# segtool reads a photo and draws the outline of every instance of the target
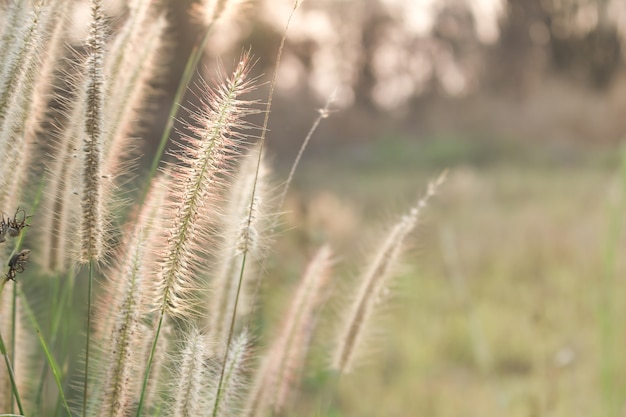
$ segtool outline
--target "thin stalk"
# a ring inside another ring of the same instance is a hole
[[[12,299],[11,322],[11,340],[10,338],[11,349],[9,353],[9,356],[11,363],[15,363],[16,339],[16,332],[17,310],[17,286],[13,285]],[[14,411],[14,404],[15,403],[11,402],[10,407],[10,412],[13,413]]]
[[[11,320],[11,350],[9,354],[9,358],[12,364],[15,362],[16,340],[16,332],[17,310],[17,285],[13,285],[12,301]],[[24,237],[25,231],[20,234],[18,238],[14,249],[9,258],[19,251]],[[0,295],[2,291],[8,279],[3,279],[2,286],[0,286]],[[12,414],[14,411],[14,405],[11,401],[10,410]]]
[[[278,211],[281,211],[289,188],[293,179],[296,170],[307,146],[314,133],[323,119],[327,117],[330,111],[330,106],[333,100],[332,95],[327,101],[324,108],[320,110],[318,115],[308,132],[305,138],[293,163],[286,182],[281,193],[278,205]]]
[[[9,356],[7,353],[5,344],[0,333],[0,352],[4,357],[7,368],[9,375],[15,399],[17,403],[19,411],[23,416],[24,414],[23,408],[17,387],[13,370]],[[10,402],[13,403],[13,401]]]
[[[259,147],[258,158],[253,186],[251,195],[250,206],[246,223],[246,227],[249,228],[252,221],[253,207],[256,195],[256,190],[262,159],[264,145],[267,134],[267,130],[274,91],[277,78],[279,65],[281,60],[288,29],[293,16],[299,4],[299,0],[296,0],[286,23],[280,45],[278,49],[275,67],[272,79],[270,85],[270,89],[265,111],[264,119],[261,131],[261,136],[259,140]],[[233,335],[239,298],[242,286],[247,256],[247,250],[243,253],[236,294],[225,351],[222,363],[215,402],[212,414],[212,417],[216,417],[222,391],[225,371],[227,363],[228,354]]]
[[[85,417],[86,415],[87,402],[89,370],[90,346],[91,324],[92,295],[93,275],[94,261],[92,258],[89,262],[88,294],[87,328],[85,362],[84,386],[83,395],[83,403],[82,416]]]
[[[216,417],[221,397],[223,382],[229,350],[233,335],[238,303],[242,286],[245,267],[247,256],[247,251],[243,253],[241,266],[236,294],[227,342],[220,374],[220,378],[218,384],[218,390],[217,390],[215,403],[213,409],[212,417]]]
[[[140,397],[136,415],[138,417],[140,417],[144,402],[146,390],[150,373],[151,368],[157,345],[161,330],[164,316],[165,312],[163,307],[160,312],[160,317],[151,349],[146,369]]]
[[[164,151],[176,118],[183,96],[187,89],[192,77],[193,73],[197,66],[208,41],[213,24],[209,24],[202,37],[195,43],[189,58],[186,64],[182,77],[180,81],[169,112],[166,124],[161,137],[157,151],[153,159],[149,173],[146,179],[146,185],[139,203],[142,204],[148,192],[151,181],[155,174]]]

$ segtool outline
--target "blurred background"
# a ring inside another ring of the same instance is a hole
[[[443,169],[450,169],[448,181],[430,206],[406,256],[377,342],[368,361],[353,375],[342,379],[330,416],[626,416],[625,304],[626,288],[622,224],[626,206],[623,141],[626,130],[626,0],[305,0],[291,23],[277,81],[268,144],[277,182],[283,181],[308,129],[328,98],[334,96],[330,118],[323,120],[299,168],[288,204],[284,230],[277,238],[273,251],[281,257],[270,265],[265,283],[267,323],[275,323],[306,260],[316,247],[328,240],[337,254],[336,279],[339,288],[354,278],[384,225],[396,219]],[[210,81],[218,64],[228,68],[243,49],[250,48],[259,59],[257,70],[270,80],[280,39],[293,3],[289,0],[249,1],[213,30],[201,76]],[[155,137],[159,136],[177,80],[202,29],[190,0],[171,1],[174,46],[163,89],[163,107],[156,111]],[[324,376],[305,370],[303,390],[293,415],[315,415]],[[267,85],[259,89],[259,98],[267,97]]]
[[[518,142],[551,149],[565,160],[575,147],[617,144],[622,137],[626,123],[619,113],[623,109],[625,82],[623,59],[626,39],[626,2],[614,0],[322,0],[304,2],[296,14],[289,30],[286,50],[279,72],[272,141],[276,153],[287,154],[300,145],[292,133],[306,131],[314,114],[311,110],[321,106],[334,92],[337,115],[326,122],[316,141],[318,149],[393,138],[420,141],[442,137],[472,142]],[[233,18],[223,20],[209,43],[206,65],[213,66],[218,56],[226,66],[245,48],[250,47],[260,59],[258,70],[267,75],[272,73],[277,46],[292,5],[290,0],[244,2]],[[177,22],[173,30],[182,44],[176,50],[173,73],[182,71],[191,46],[201,30],[199,19],[195,19],[190,0],[174,2],[172,12]]]

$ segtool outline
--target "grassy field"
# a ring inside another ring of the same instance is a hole
[[[334,278],[339,286],[354,274],[355,260],[367,253],[368,239],[395,213],[409,205],[445,164],[450,168],[449,179],[429,208],[406,256],[388,313],[379,324],[380,335],[366,363],[357,372],[339,381],[340,393],[332,408],[337,416],[623,416],[625,366],[621,352],[626,343],[621,319],[626,313],[623,251],[625,242],[619,235],[624,196],[616,157],[608,158],[600,152],[571,154],[565,159],[540,149],[481,159],[483,151],[449,142],[424,144],[425,157],[414,156],[421,144],[391,142],[385,154],[385,142],[369,148],[334,153],[332,158],[310,158],[300,171],[288,226],[301,232],[278,237],[278,245],[294,237],[306,246],[328,238],[340,254]],[[309,411],[313,416],[320,398],[315,387],[317,375],[309,376]],[[329,302],[330,315],[338,301]]]
[[[206,3],[201,36],[188,62],[150,170],[141,167],[133,157],[138,135],[156,97],[151,94],[172,38],[167,13],[149,1],[133,1],[120,21],[112,26],[101,0],[91,1],[88,37],[67,48],[65,29],[74,15],[71,2],[8,2],[0,11],[3,31],[0,46],[7,58],[0,66],[0,233],[2,273],[0,284],[0,416],[184,416],[241,417],[334,416],[621,416],[626,370],[620,348],[626,344],[621,326],[625,303],[622,225],[626,208],[626,158],[614,149],[601,150],[554,144],[537,146],[519,142],[448,135],[421,142],[389,137],[353,146],[338,137],[333,150],[311,147],[283,206],[289,159],[281,160],[273,181],[266,181],[267,117],[282,118],[271,112],[271,93],[265,106],[247,98],[257,83],[252,67],[256,59],[244,52],[225,77],[197,86],[198,107],[182,99],[215,25],[225,14],[225,1]],[[177,140],[169,135],[179,108],[189,109],[191,122]],[[377,339],[363,344],[375,311],[385,312],[376,325]],[[396,262],[408,235],[411,241],[401,266]],[[433,181],[447,168],[448,182]],[[255,114],[264,115],[259,125],[247,118]],[[361,345],[371,353],[360,361]],[[321,110],[318,121],[330,113]]]

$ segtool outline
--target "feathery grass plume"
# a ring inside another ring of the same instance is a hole
[[[11,2],[2,2],[0,13],[0,56],[7,57],[10,50],[18,44],[16,41],[21,32],[16,28],[21,28],[27,25],[27,18],[30,2],[24,1],[13,1]],[[5,72],[8,71],[10,60],[4,59],[0,62],[0,79],[5,79]]]
[[[72,238],[77,230],[75,219],[80,219],[79,209],[80,203],[78,192],[80,185],[80,164],[78,151],[81,137],[85,94],[84,88],[81,88],[66,100],[62,100],[66,106],[71,106],[67,113],[67,126],[60,132],[55,134],[56,138],[56,153],[49,158],[50,162],[46,167],[45,178],[46,185],[44,189],[39,215],[38,228],[39,246],[40,250],[36,259],[48,273],[59,273],[65,271],[70,258],[69,254],[75,249],[72,245]],[[78,86],[83,86],[81,81]]]
[[[267,407],[271,406],[275,412],[279,412],[286,404],[289,394],[302,367],[304,362],[313,330],[317,308],[324,299],[326,285],[330,277],[331,259],[332,252],[328,246],[323,246],[310,261],[288,309],[285,315],[286,319],[277,338],[272,344],[264,358],[248,397],[246,410],[249,416],[262,416],[267,411]]]
[[[182,350],[176,364],[171,388],[172,396],[167,415],[182,417],[196,417],[204,414],[200,411],[207,410],[207,400],[202,391],[205,386],[207,373],[205,362],[207,358],[207,338],[197,328],[192,328],[188,333]]]
[[[103,254],[103,231],[104,225],[103,200],[102,157],[102,148],[104,121],[104,76],[103,72],[105,43],[104,36],[104,18],[101,4],[101,0],[92,0],[92,19],[89,38],[87,44],[89,53],[85,67],[87,80],[85,103],[85,116],[82,152],[83,159],[82,174],[80,238],[81,236],[81,248],[79,260],[84,263],[94,260],[99,260]]]
[[[19,44],[9,54],[9,64],[6,76],[6,82],[1,85],[3,89],[0,95],[0,155],[4,163],[0,165],[0,205],[4,210],[13,211],[19,204],[16,198],[21,185],[27,172],[24,168],[25,160],[28,156],[25,150],[26,146],[25,133],[28,128],[26,124],[31,108],[36,77],[40,64],[40,57],[43,51],[43,32],[50,17],[50,10],[37,4],[30,14],[30,19],[23,37],[17,40]]]
[[[147,281],[151,280],[153,257],[150,249],[154,244],[155,235],[160,227],[162,206],[166,191],[166,183],[163,176],[155,179],[145,202],[138,215],[132,216],[136,221],[130,221],[127,227],[131,238],[118,252],[117,259],[121,259],[119,267],[111,274],[112,279],[108,281],[104,293],[99,295],[95,317],[99,318],[94,339],[100,341],[100,346],[107,349],[100,354],[100,367],[107,367],[107,373],[101,371],[102,376],[94,382],[102,387],[93,392],[104,392],[106,402],[110,384],[109,375],[116,375],[109,364],[117,364],[111,356],[118,348],[113,345],[109,346],[105,341],[125,340],[127,353],[133,358],[126,364],[120,362],[120,366],[124,365],[125,369],[132,369],[131,377],[123,380],[128,390],[136,395],[140,377],[145,371],[145,358],[155,330],[148,327],[150,320],[146,297],[150,287]],[[163,349],[168,343],[167,338],[160,338],[155,357],[155,373],[151,374],[149,389],[154,389],[156,385],[154,379],[159,377],[158,373],[162,365]],[[90,401],[90,416],[104,409],[109,416],[112,411],[99,399]],[[119,337],[121,319],[124,324],[123,330],[128,337]],[[166,321],[164,328],[166,334],[169,327]],[[133,310],[126,305],[132,302]],[[107,399],[114,400],[115,394]],[[151,396],[155,392],[147,391]]]
[[[443,182],[445,178],[445,172],[438,179],[430,183],[424,196],[419,199],[416,205],[393,226],[382,241],[360,279],[359,287],[356,291],[354,299],[349,305],[336,338],[336,346],[332,355],[331,368],[341,374],[349,372],[353,369],[355,360],[358,356],[359,350],[364,343],[365,334],[376,306],[383,297],[387,282],[391,278],[404,244],[406,238],[416,226],[421,212]]]
[[[219,20],[227,17],[236,15],[236,12],[241,8],[243,4],[247,2],[246,0],[203,0],[194,7],[195,11],[201,18],[201,22],[208,27]]]
[[[53,94],[53,88],[55,81],[55,71],[65,51],[66,30],[70,15],[69,11],[71,4],[70,0],[57,0],[53,6],[49,7],[42,22],[46,38],[46,42],[41,42],[40,53],[45,48],[45,53],[38,54],[42,58],[34,80],[33,93],[29,96],[25,96],[25,106],[28,110],[24,125],[24,143],[22,157],[18,159],[19,167],[13,171],[20,171],[16,178],[22,178],[22,182],[29,184],[35,184],[41,181],[42,170],[32,166],[37,164],[32,163],[39,149],[37,145],[38,137],[42,133],[42,124],[50,118],[50,111],[48,105]],[[17,190],[26,189],[25,184],[13,181],[13,190],[8,193],[10,202],[20,199],[15,195]],[[23,199],[35,196],[19,196]]]
[[[141,282],[144,278],[142,267],[145,244],[144,232],[140,229],[135,229],[125,251],[126,255],[121,257],[121,262],[111,275],[111,285],[115,294],[113,300],[111,313],[114,315],[112,328],[112,332],[104,339],[99,342],[105,349],[101,364],[102,370],[100,393],[102,397],[98,411],[98,416],[124,416],[129,414],[133,405],[141,369],[140,363],[143,355],[137,355],[137,347],[145,344],[143,340],[144,334],[140,321],[146,312]],[[100,396],[93,393],[94,398]]]
[[[169,191],[168,187],[170,183],[170,176],[166,172],[152,179],[150,187],[136,220],[136,227],[144,231],[146,242],[146,247],[144,264],[145,270],[144,274],[153,274],[154,267],[160,261],[157,257],[159,248],[163,246],[160,240],[162,231],[167,225],[167,220],[164,216],[166,198]],[[143,291],[147,296],[153,288],[150,283],[144,282],[146,287]],[[135,218],[131,215],[131,219]]]
[[[94,264],[102,258],[104,250],[103,233],[105,220],[103,198],[105,185],[102,176],[102,144],[104,133],[104,96],[105,92],[103,68],[104,56],[104,18],[102,10],[101,0],[92,0],[91,5],[92,20],[90,28],[90,33],[87,43],[88,55],[85,67],[86,73],[86,87],[85,114],[82,151],[82,178],[80,232],[80,255],[77,261],[89,264],[87,303],[87,323],[83,388],[82,417],[86,416],[88,401],[90,369],[90,351],[93,277],[94,269]]]
[[[228,351],[221,388],[217,386],[220,379],[221,366],[214,370],[214,374],[210,378],[211,385],[208,396],[209,399],[208,404],[211,406],[210,413],[205,414],[213,417],[223,417],[241,415],[240,403],[243,398],[242,394],[245,388],[246,383],[245,378],[246,362],[249,355],[249,333],[244,331],[234,338]]]
[[[224,217],[219,233],[221,246],[218,250],[216,272],[211,278],[210,289],[210,298],[208,316],[208,327],[211,337],[218,343],[219,353],[223,352],[230,328],[241,270],[242,258],[245,253],[258,257],[261,250],[261,231],[264,214],[262,212],[264,208],[261,203],[265,200],[268,192],[266,179],[268,170],[262,160],[258,179],[256,173],[259,156],[260,148],[256,145],[243,158],[235,178],[229,189]],[[244,271],[244,279],[243,290],[240,295],[239,306],[248,305],[240,298],[253,275],[252,264],[248,262]],[[251,194],[256,180],[257,185],[254,200],[251,205]],[[237,308],[237,315],[240,316],[246,313],[241,308]]]
[[[107,78],[111,80],[109,86],[109,92],[111,96],[124,91],[119,88],[128,81],[118,82],[118,80],[126,78],[126,65],[132,63],[131,57],[134,52],[133,48],[138,47],[138,42],[147,24],[152,17],[149,12],[154,0],[133,0],[128,2],[128,16],[122,27],[112,42],[108,52],[105,68]]]
[[[2,46],[4,54],[3,57],[4,67],[0,79],[0,122],[3,123],[7,112],[18,98],[23,83],[28,82],[28,69],[32,60],[35,59],[35,51],[41,35],[40,14],[43,8],[40,4],[36,4],[32,10],[29,8],[22,10],[22,5],[16,5],[13,7],[21,10],[15,10],[15,26],[11,26],[11,31],[16,33],[7,36],[2,40],[8,44]],[[28,15],[23,18],[24,11]],[[25,1],[15,3],[30,3]]]
[[[224,176],[229,174],[232,169],[233,160],[244,144],[247,125],[243,117],[255,112],[250,103],[238,98],[252,89],[254,80],[249,80],[250,56],[246,53],[241,59],[232,77],[224,82],[213,91],[208,90],[204,109],[194,116],[200,126],[193,128],[194,137],[186,136],[180,144],[182,151],[174,154],[176,162],[169,164],[172,178],[167,208],[164,217],[173,220],[166,231],[165,247],[162,252],[157,279],[155,280],[154,305],[159,309],[175,316],[185,316],[196,306],[187,296],[198,287],[195,278],[203,252],[207,253],[208,225],[211,220],[211,204],[217,197],[222,187]]]
[[[137,123],[146,118],[145,111],[143,114],[139,111],[148,104],[148,99],[156,93],[152,86],[164,72],[164,34],[167,28],[167,21],[164,16],[155,19],[148,16],[132,17],[139,12],[132,14],[122,31],[117,37],[110,58],[107,68],[107,78],[110,82],[107,98],[106,114],[107,130],[104,142],[104,157],[103,172],[107,178],[120,180],[129,170],[134,157],[136,157],[137,141],[131,135],[137,133]],[[133,29],[140,28],[129,33],[125,29],[130,23]],[[124,71],[120,71],[120,63]],[[141,11],[148,7],[141,7]]]
[[[154,250],[163,219],[162,214],[167,185],[166,176],[161,176],[154,179],[146,199],[138,214],[131,217],[126,226],[128,234],[131,238],[129,242],[123,243],[115,258],[126,262],[130,252],[136,250],[135,245],[140,243],[143,247],[141,255],[141,260],[137,274],[143,278],[138,281],[137,292],[142,295],[140,302],[146,303],[151,287],[149,282],[153,277],[153,266],[156,261],[154,257]],[[119,309],[116,300],[124,296],[123,292],[126,284],[115,277],[119,274],[115,273],[112,279],[106,282],[106,291],[100,294],[97,300],[95,317],[99,317],[97,325],[95,339],[100,340],[107,339],[113,331],[113,318]],[[142,313],[144,319],[148,318],[148,310]]]

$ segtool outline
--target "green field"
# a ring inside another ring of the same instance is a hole
[[[571,152],[566,157],[540,149],[489,154],[489,147],[459,146],[458,142],[428,143],[422,146],[426,155],[418,156],[420,143],[383,142],[368,148],[335,152],[333,157],[309,159],[299,172],[287,224],[288,231],[276,238],[282,260],[292,238],[308,248],[328,239],[338,254],[334,278],[340,286],[352,277],[382,227],[394,219],[446,165],[450,170],[447,182],[430,205],[405,257],[379,327],[380,333],[361,369],[339,381],[340,393],[334,400],[334,416],[618,416],[623,410],[626,369],[622,353],[626,340],[621,318],[626,314],[622,222],[624,215],[624,184],[619,175],[619,152]],[[319,402],[318,376],[309,374],[297,415],[314,415]],[[340,301],[330,301],[328,311],[331,316]],[[326,340],[323,333],[316,339],[323,344]]]

